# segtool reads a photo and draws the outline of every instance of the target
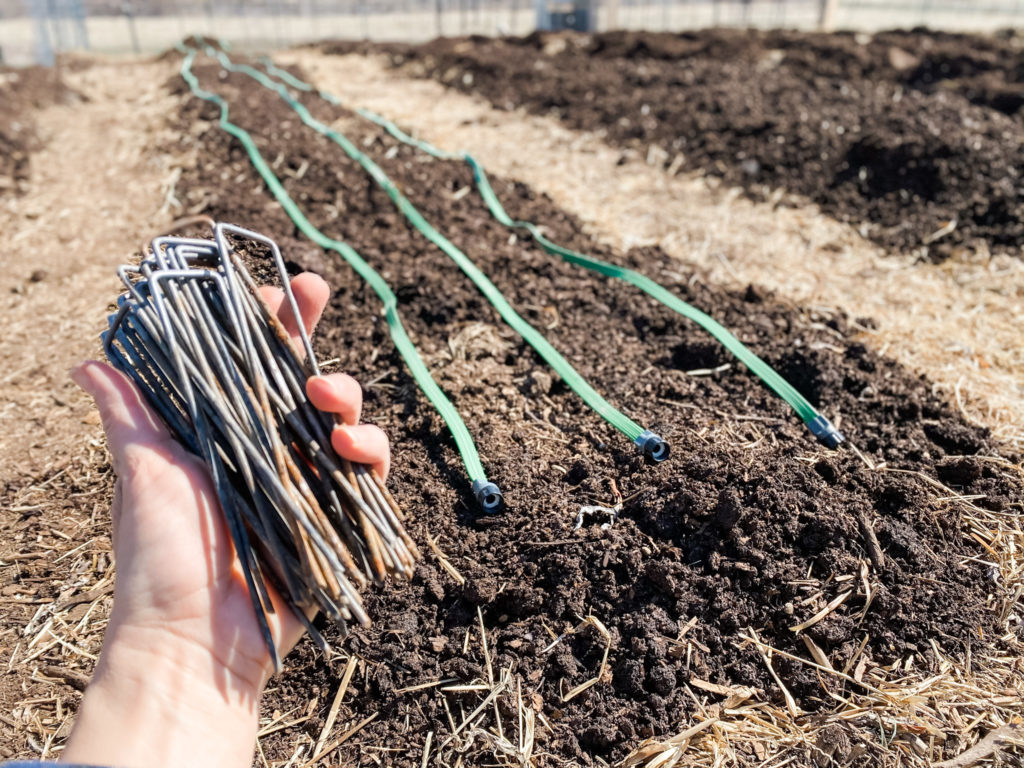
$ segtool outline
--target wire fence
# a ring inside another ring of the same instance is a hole
[[[1024,24],[1024,0],[763,0],[255,0],[15,0],[0,0],[0,63],[19,65],[35,63],[51,64],[58,53],[79,49],[111,54],[159,52],[190,33],[222,37],[243,48],[270,48],[329,38],[385,40],[416,42],[439,36],[526,34],[538,28],[629,29],[672,31],[718,26],[856,29],[870,31],[885,28],[922,26],[963,31],[990,31]]]

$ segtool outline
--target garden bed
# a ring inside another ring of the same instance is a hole
[[[755,199],[811,201],[885,247],[937,260],[977,251],[1018,253],[1024,241],[1022,159],[1024,85],[1020,39],[1012,36],[986,37],[912,31],[869,35],[709,30],[682,34],[619,32],[594,35],[534,34],[524,38],[448,38],[416,46],[324,45],[325,52],[384,51],[403,72],[436,78],[450,87],[482,96],[497,107],[555,115],[571,128],[597,132],[610,142],[669,169],[698,171],[743,189]]]
[[[0,195],[19,191],[29,176],[30,153],[38,146],[40,138],[37,134],[31,111],[58,103],[70,103],[79,96],[62,82],[59,69],[40,67],[19,69],[0,67]]]
[[[732,690],[761,701],[827,717],[840,698],[917,669],[939,667],[938,650],[956,656],[1013,641],[991,605],[1001,588],[974,535],[976,520],[1020,510],[1020,478],[983,430],[967,423],[918,378],[855,341],[858,320],[785,305],[755,285],[736,293],[706,283],[699,272],[651,247],[617,254],[586,237],[577,221],[522,184],[492,179],[510,214],[539,221],[558,242],[640,269],[722,321],[840,425],[864,456],[820,448],[791,412],[696,328],[627,287],[564,264],[495,223],[471,191],[472,176],[461,163],[428,160],[346,111],[307,97],[312,112],[342,129],[376,160],[427,218],[476,261],[513,303],[609,400],[671,441],[674,457],[657,467],[646,464],[631,445],[582,405],[503,323],[451,261],[406,225],[382,191],[334,145],[304,127],[284,102],[243,75],[219,76],[219,66],[197,66],[201,86],[222,94],[309,218],[329,235],[349,242],[393,285],[407,329],[474,433],[490,475],[504,489],[509,508],[495,517],[481,517],[474,508],[457,454],[439,418],[417,392],[387,337],[376,299],[344,264],[295,236],[294,227],[267,194],[240,147],[216,127],[216,109],[186,95],[173,123],[181,151],[196,154],[179,179],[176,192],[187,210],[255,227],[276,238],[295,267],[323,273],[335,291],[317,339],[318,355],[361,380],[366,390],[366,418],[381,425],[395,441],[391,487],[412,516],[410,530],[418,541],[436,540],[413,583],[366,596],[375,625],[338,645],[363,661],[341,709],[346,722],[367,723],[340,748],[345,762],[419,766],[428,732],[448,755],[461,746],[464,766],[494,761],[494,731],[517,722],[512,689],[538,718],[534,733],[539,764],[598,764],[623,758],[648,737],[666,737]],[[268,711],[302,709],[339,671],[305,643],[266,699]],[[841,759],[877,766],[885,750],[872,717],[837,720]],[[472,745],[446,737],[495,690],[505,669],[511,686],[461,736],[475,735]],[[580,506],[613,503],[623,501],[617,521],[587,518],[574,530]],[[268,758],[289,758],[295,732],[263,741]],[[320,695],[303,729],[316,739],[331,702]],[[850,679],[822,677],[813,666],[812,645]],[[952,733],[932,745],[933,757],[956,754],[963,746]],[[598,683],[566,701],[567,693],[597,676]],[[799,632],[792,629],[824,612],[824,617]],[[761,650],[777,649],[770,667]]]

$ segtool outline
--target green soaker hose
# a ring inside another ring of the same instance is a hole
[[[455,154],[442,151],[425,142],[411,137],[386,118],[361,108],[357,113],[382,127],[394,137],[439,159],[465,161],[471,168],[478,191],[491,213],[499,222],[508,227],[526,230],[546,252],[559,256],[564,260],[610,277],[621,279],[633,285],[674,311],[698,324],[714,337],[768,386],[775,393],[792,407],[819,441],[831,448],[836,448],[845,439],[825,416],[821,415],[802,394],[770,366],[750,350],[726,328],[706,313],[684,301],[653,280],[634,270],[597,259],[557,244],[545,237],[537,226],[531,222],[515,220],[508,215],[493,190],[484,169],[476,159],[467,153]]]
[[[458,265],[495,308],[508,325],[521,335],[584,402],[637,445],[649,459],[659,463],[669,456],[669,444],[651,430],[645,429],[607,402],[543,336],[518,314],[488,277],[465,254],[428,222],[375,162],[362,152],[346,136],[315,119],[305,107],[292,96],[286,86],[273,80],[264,73],[250,66],[234,64],[225,53],[208,46],[207,53],[217,58],[225,69],[245,74],[276,93],[290,105],[304,123],[331,140],[362,167],[386,193],[411,224]]]
[[[180,73],[194,95],[220,107],[220,127],[239,141],[243,146],[253,165],[276,199],[302,233],[322,248],[338,253],[375,292],[384,305],[386,321],[393,341],[417,384],[444,420],[454,439],[472,484],[473,493],[485,512],[495,512],[502,504],[502,494],[498,487],[487,479],[475,445],[461,416],[433,379],[404,328],[397,310],[396,296],[383,278],[348,244],[328,237],[312,225],[288,194],[259,151],[250,134],[229,120],[229,104],[219,96],[203,90],[191,69],[197,51],[180,44],[178,48],[185,54]]]
[[[824,415],[820,414],[802,394],[769,365],[750,350],[726,328],[709,315],[684,301],[659,284],[639,272],[591,257],[559,245],[546,238],[534,223],[514,220],[508,215],[493,190],[482,165],[470,154],[445,152],[402,131],[396,124],[384,117],[365,109],[358,109],[358,114],[380,126],[396,139],[441,160],[463,161],[470,166],[479,193],[493,216],[504,226],[527,231],[544,250],[569,262],[604,275],[624,280],[676,312],[701,326],[762,380],[765,385],[791,406],[821,443],[834,450],[845,438]],[[277,67],[267,57],[261,60],[268,72],[299,90],[311,92],[314,88],[283,69]],[[338,104],[339,100],[321,89],[317,95],[333,104]]]

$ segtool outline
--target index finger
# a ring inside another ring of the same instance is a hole
[[[330,288],[320,276],[307,271],[295,277],[290,282],[304,327],[308,335],[312,335],[330,296]],[[289,334],[293,348],[300,357],[304,357],[305,352],[302,346],[298,324],[282,289],[275,286],[265,286],[260,288],[261,295],[271,311],[276,314]]]

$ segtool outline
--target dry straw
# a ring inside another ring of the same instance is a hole
[[[934,514],[941,515],[954,506],[961,508],[965,523],[985,553],[992,581],[991,606],[1003,635],[987,638],[979,627],[976,648],[957,654],[932,639],[928,653],[886,665],[874,664],[865,653],[868,636],[848,659],[831,657],[805,636],[806,656],[783,652],[764,643],[752,628],[743,643],[755,647],[776,682],[785,704],[777,704],[773,692],[715,686],[694,679],[689,685],[704,693],[696,696],[702,716],[673,738],[651,740],[639,746],[622,764],[623,768],[670,768],[674,766],[816,766],[857,764],[893,768],[966,768],[973,765],[1020,764],[1018,748],[1024,745],[1024,665],[1019,634],[1024,594],[1024,532],[1018,510],[992,512],[928,477]],[[829,710],[805,715],[770,666],[772,658],[784,657],[815,671],[825,700],[833,703]],[[997,457],[983,457],[1023,483],[1024,468]],[[861,563],[862,597],[868,598],[874,573],[866,561]]]

